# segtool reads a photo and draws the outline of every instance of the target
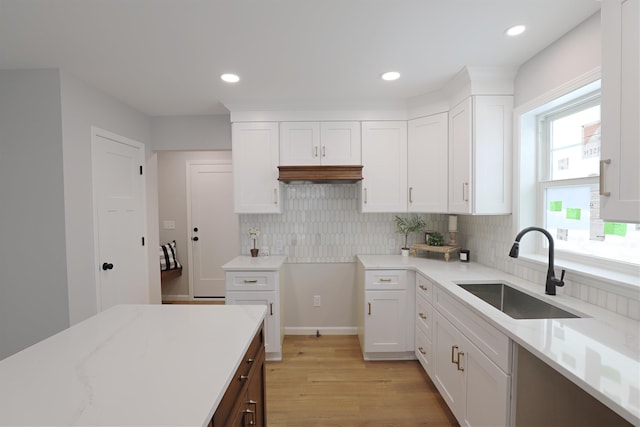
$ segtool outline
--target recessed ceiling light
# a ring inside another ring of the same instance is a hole
[[[234,74],[226,73],[227,74],[223,74],[219,77],[224,81],[230,83],[235,83],[239,81],[240,80],[239,76],[238,76]]]
[[[400,73],[395,71],[389,71],[391,72],[386,72],[381,75],[381,78],[386,81],[391,81],[396,80],[400,77]]]
[[[525,31],[526,27],[523,25],[514,25],[506,30],[505,33],[509,36],[516,36],[521,34]]]

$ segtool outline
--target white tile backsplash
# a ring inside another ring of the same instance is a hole
[[[394,213],[361,213],[358,209],[358,184],[299,184],[283,186],[283,214],[240,214],[241,253],[248,254],[252,244],[248,236],[247,228],[255,226],[261,229],[258,248],[268,246],[271,254],[288,255],[288,263],[332,263],[353,262],[356,254],[398,254],[404,237],[395,232]],[[541,285],[543,290],[546,272],[516,262],[507,255],[515,237],[512,224],[512,216],[481,216],[459,215],[457,241],[471,251],[471,260],[506,272]],[[601,288],[580,282],[580,278],[566,277],[566,285],[557,291],[636,320],[640,320],[640,291],[637,299],[608,291],[605,282]],[[423,214],[428,229],[442,232],[447,240],[448,216],[443,214]],[[409,236],[409,243],[423,242],[424,234]]]

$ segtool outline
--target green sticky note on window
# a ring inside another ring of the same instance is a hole
[[[562,201],[551,201],[550,204],[549,210],[552,212],[561,212],[562,210]]]
[[[566,211],[566,219],[579,220],[581,219],[581,209],[579,208],[567,208]]]
[[[627,223],[621,223],[605,222],[604,225],[604,234],[615,235],[623,237],[627,236],[626,235],[627,227]]]

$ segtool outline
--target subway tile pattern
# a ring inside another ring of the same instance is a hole
[[[241,252],[247,255],[253,244],[248,235],[248,227],[257,227],[262,231],[257,243],[258,248],[268,247],[271,254],[287,255],[289,263],[331,263],[354,262],[356,254],[399,254],[400,248],[404,243],[404,236],[395,232],[394,213],[360,213],[358,207],[358,184],[295,184],[283,186],[283,214],[240,214]],[[429,229],[442,230],[446,228],[446,215],[423,215]],[[409,244],[424,240],[424,235],[409,235]]]

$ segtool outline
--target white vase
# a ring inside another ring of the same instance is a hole
[[[404,256],[408,257],[409,255],[410,250],[409,249],[401,248],[401,255]]]

